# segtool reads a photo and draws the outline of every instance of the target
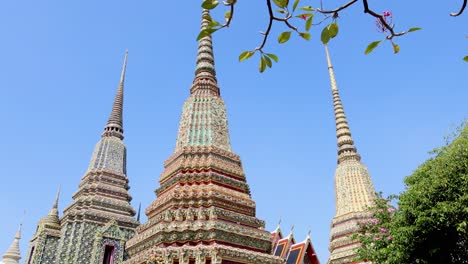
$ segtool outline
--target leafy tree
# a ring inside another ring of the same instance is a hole
[[[371,217],[365,220],[363,220],[358,224],[360,228],[360,233],[355,234],[353,237],[354,240],[358,240],[361,244],[361,246],[358,250],[358,256],[356,261],[365,260],[371,260],[376,263],[388,263],[389,256],[393,246],[393,235],[390,233],[393,232],[392,226],[397,209],[391,204],[391,200],[397,197],[390,197],[386,199],[382,197],[382,193],[380,193],[374,201],[374,206],[370,208]]]
[[[468,263],[468,128],[466,124],[459,129],[458,135],[452,142],[434,151],[435,156],[424,163],[411,175],[405,179],[406,191],[399,195],[398,209],[394,208],[386,199],[378,198],[371,210],[373,217],[368,221],[361,223],[362,232],[355,236],[362,244],[362,248],[358,249],[359,258],[373,261],[377,263]]]
[[[341,6],[334,9],[326,10],[321,7],[314,7],[310,5],[302,5],[300,0],[266,0],[266,4],[269,16],[268,23],[265,31],[261,32],[263,39],[258,47],[241,53],[239,57],[239,62],[250,58],[255,54],[259,52],[260,56],[259,71],[262,72],[268,67],[272,67],[272,60],[278,63],[278,56],[265,52],[265,47],[268,41],[274,23],[283,23],[290,29],[279,35],[277,39],[280,44],[286,43],[290,38],[293,33],[306,40],[310,40],[311,36],[309,32],[313,26],[325,25],[322,30],[321,35],[321,40],[325,45],[338,34],[338,22],[339,14],[351,6],[362,1],[364,13],[375,18],[377,30],[385,35],[382,40],[375,41],[370,43],[365,50],[365,55],[371,52],[384,41],[389,41],[392,45],[394,53],[400,52],[400,46],[393,41],[396,38],[421,29],[422,28],[414,27],[401,31],[396,31],[391,11],[377,12],[370,7],[368,0],[351,0]],[[208,27],[201,31],[198,37],[200,39],[230,25],[234,16],[235,6],[238,0],[227,0],[222,3],[228,7],[228,11],[224,14],[225,23],[221,23],[209,17],[207,17],[211,22]],[[211,10],[219,6],[219,0],[204,0],[202,4],[203,8]],[[468,0],[462,0],[461,8],[456,12],[449,14],[453,17],[459,16],[464,12]],[[300,23],[304,23],[304,31],[300,30],[295,24]],[[468,62],[468,56],[463,59]],[[327,25],[325,21],[331,21]]]

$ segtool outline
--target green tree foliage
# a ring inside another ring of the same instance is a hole
[[[377,263],[442,263],[446,264],[455,263],[468,263],[468,127],[465,123],[460,130],[457,137],[450,143],[434,151],[434,157],[426,161],[411,175],[405,179],[406,191],[399,196],[398,207],[397,211],[387,200],[381,198],[377,199],[375,205],[371,210],[373,217],[369,220],[361,223],[362,232],[355,236],[363,245],[358,251],[359,258],[373,261]]]
[[[392,249],[393,243],[393,237],[390,231],[393,231],[391,226],[395,217],[396,209],[390,202],[395,197],[391,197],[387,199],[383,198],[381,192],[374,202],[374,206],[370,210],[371,214],[371,218],[359,222],[360,232],[354,235],[353,239],[360,241],[362,247],[358,248],[358,257],[355,261],[364,260],[371,260],[376,263],[388,263],[389,254]]]

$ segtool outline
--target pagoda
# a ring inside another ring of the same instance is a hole
[[[61,219],[58,214],[58,196],[49,214],[39,222],[37,230],[31,241],[26,264],[117,264],[122,262],[126,257],[124,246],[127,240],[134,235],[134,230],[140,223],[134,218],[135,211],[130,204],[131,198],[128,192],[129,188],[126,172],[126,148],[123,142],[123,110],[124,84],[128,52],[126,52],[123,65],[120,80],[110,116],[100,139],[95,148],[88,168],[81,180],[78,191],[74,194],[72,203],[65,208]]]
[[[260,263],[284,263],[284,259],[271,254],[272,246],[271,234],[264,230],[265,222],[256,217],[256,205],[252,199],[240,158],[231,149],[225,103],[221,97],[216,76],[211,35],[199,40],[194,81],[190,89],[190,95],[183,106],[174,153],[164,162],[164,169],[159,180],[160,186],[155,191],[157,198],[145,209],[148,221],[137,228],[137,234],[127,242],[126,248],[131,258],[125,264],[160,263],[200,264],[205,263],[215,264]],[[206,28],[210,20],[209,11],[203,9],[202,29]]]
[[[47,215],[38,222],[37,228],[35,233],[30,241],[30,248],[28,252],[27,258],[27,264],[32,263],[55,263],[56,253],[61,235],[60,234],[61,228],[59,216],[58,206],[60,194],[60,191],[58,191],[54,202],[52,207]]]
[[[4,254],[2,259],[0,262],[0,264],[19,264],[20,258],[21,260],[21,255],[19,245],[19,241],[21,238],[21,230],[22,226],[20,225],[12,243],[5,253]]]
[[[353,240],[351,236],[359,231],[358,222],[369,218],[368,208],[372,205],[375,198],[375,190],[367,168],[362,162],[353,141],[340,97],[327,45],[325,45],[326,54],[333,98],[338,153],[337,166],[335,174],[336,213],[331,223],[331,230],[329,250],[331,254],[328,260],[328,264],[359,263],[354,261],[356,254],[356,249],[360,246],[358,242]]]

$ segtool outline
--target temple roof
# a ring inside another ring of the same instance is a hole
[[[286,237],[280,239],[275,243],[275,239],[282,236],[280,229],[278,225],[278,228],[272,232],[273,253],[272,254],[276,256],[284,259],[286,264],[301,264],[305,263],[312,264],[319,264],[319,260],[310,240],[310,234],[308,234],[305,240],[301,242],[296,243],[294,239],[293,230],[291,230],[290,234]],[[303,262],[306,258],[309,262]]]

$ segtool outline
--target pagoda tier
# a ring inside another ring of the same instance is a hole
[[[256,205],[252,199],[239,156],[231,151],[225,104],[220,96],[220,92],[215,75],[214,61],[211,35],[200,39],[194,82],[190,90],[191,94],[184,104],[181,117],[175,151],[173,155],[164,163],[164,169],[159,180],[160,186],[156,191],[157,198],[148,206],[145,212],[148,218],[147,222],[136,229],[137,234],[127,242],[127,250],[131,258],[124,263],[130,264],[151,263],[270,263],[283,263],[283,259],[270,255],[271,247],[270,233],[264,230],[265,222],[256,218]],[[210,22],[209,11],[203,10],[202,29]]]

